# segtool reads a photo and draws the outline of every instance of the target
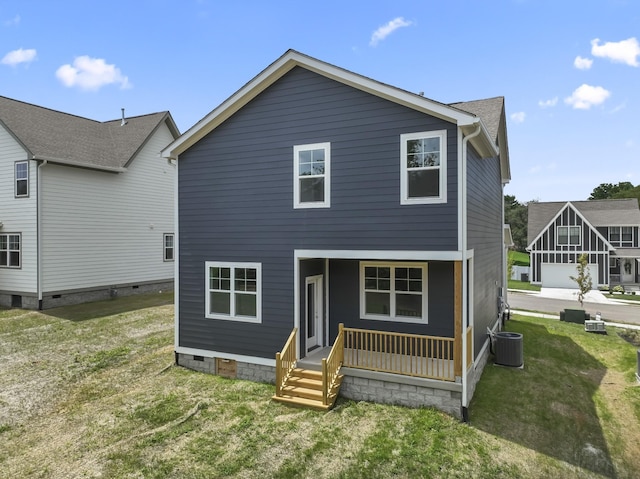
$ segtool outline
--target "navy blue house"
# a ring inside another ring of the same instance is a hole
[[[376,81],[290,50],[162,151],[164,157],[177,160],[176,291],[175,352],[179,365],[249,379],[283,383],[305,360],[337,349],[342,396],[412,405],[433,405],[458,416],[463,415],[488,356],[487,329],[499,329],[506,285],[503,227],[503,189],[510,175],[503,97],[447,105]],[[289,357],[287,365],[281,366],[276,353]]]

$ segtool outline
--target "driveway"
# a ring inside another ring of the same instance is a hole
[[[580,305],[577,299],[577,290],[548,288],[542,288],[541,292],[533,292],[509,290],[507,300],[512,310],[520,310],[541,312],[557,315],[564,309],[580,309]],[[640,325],[640,303],[624,302],[612,300],[598,291],[591,291],[585,299],[583,308],[594,317],[597,312],[601,313],[603,321],[628,323]]]

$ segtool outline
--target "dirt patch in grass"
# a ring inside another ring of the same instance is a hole
[[[525,369],[517,370],[487,366],[470,410],[471,424],[463,424],[441,412],[429,409],[412,409],[339,399],[335,408],[327,413],[292,408],[271,401],[274,386],[207,375],[173,365],[173,309],[164,305],[138,310],[108,303],[98,307],[98,317],[91,319],[86,311],[58,311],[55,316],[28,313],[22,325],[4,325],[5,312],[0,312],[4,363],[0,362],[0,378],[13,394],[32,400],[29,408],[18,402],[9,404],[3,390],[0,399],[0,477],[66,478],[71,477],[199,478],[218,477],[245,478],[441,478],[602,477],[639,478],[640,468],[634,454],[638,449],[638,420],[631,426],[628,418],[637,415],[634,401],[639,399],[629,380],[631,346],[614,335],[597,339],[592,335],[576,336],[581,327],[520,321],[508,323],[524,331]],[[27,374],[40,370],[45,392]],[[5,412],[11,413],[11,423],[5,421]]]

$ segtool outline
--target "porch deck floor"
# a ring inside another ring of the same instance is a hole
[[[449,381],[455,380],[453,359],[445,359],[404,355],[395,353],[374,352],[364,350],[345,348],[344,353],[344,367],[350,367],[403,375],[428,378]],[[313,351],[308,355],[298,361],[298,366],[302,368],[317,370],[321,369],[322,358],[326,358],[332,348],[324,347]]]

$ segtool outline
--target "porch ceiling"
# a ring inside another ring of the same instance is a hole
[[[622,258],[633,258],[640,259],[640,248],[616,248],[613,254],[615,257]]]

